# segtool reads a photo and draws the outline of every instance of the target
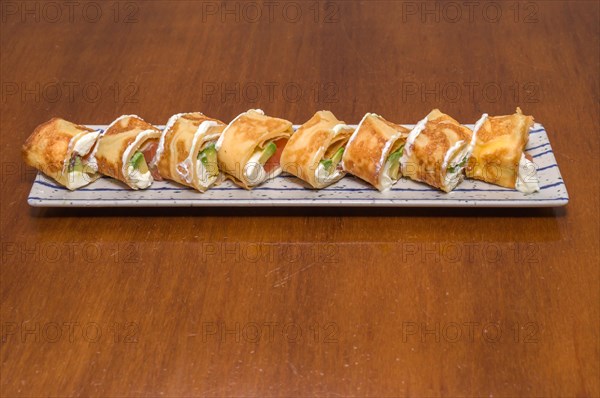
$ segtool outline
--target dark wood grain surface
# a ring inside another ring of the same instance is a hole
[[[1,396],[24,396],[599,396],[599,336],[599,7],[597,1],[469,2],[438,3],[417,1],[249,2],[183,1],[80,2],[3,1],[1,33],[1,242]],[[519,106],[546,127],[571,199],[566,209],[226,209],[32,209],[25,202],[36,172],[21,165],[20,146],[36,125],[57,115],[79,123],[104,124],[125,113],[134,113],[162,125],[172,113],[196,110],[227,121],[251,107],[301,123],[319,109],[329,109],[348,123],[355,123],[369,110],[398,123],[414,123],[436,106],[465,123],[473,123],[482,113],[507,114]]]

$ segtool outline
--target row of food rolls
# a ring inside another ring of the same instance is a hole
[[[330,111],[320,111],[294,131],[291,121],[265,115],[263,111],[253,109],[241,114],[228,124],[198,112],[176,114],[170,118],[162,131],[136,115],[125,115],[118,118],[102,131],[55,118],[37,127],[23,146],[23,154],[26,164],[37,168],[71,190],[87,185],[103,175],[117,179],[133,189],[146,189],[156,180],[171,180],[204,192],[228,178],[245,189],[251,189],[285,172],[296,176],[314,189],[322,189],[343,178],[347,173],[362,179],[381,191],[389,190],[402,176],[428,184],[445,192],[450,192],[466,177],[485,181],[529,194],[539,190],[535,166],[525,151],[534,117],[524,115],[518,107],[514,114],[502,116],[483,115],[475,124],[472,130],[436,108],[411,129],[391,122],[374,113],[366,113],[355,129],[339,119]]]

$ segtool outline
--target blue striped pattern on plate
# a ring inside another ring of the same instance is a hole
[[[134,191],[117,181],[107,178],[102,178],[87,186],[72,192],[40,173],[36,177],[28,199],[29,205],[40,207],[179,207],[202,206],[360,206],[403,207],[554,207],[567,205],[569,198],[545,129],[537,122],[531,130],[527,152],[531,154],[538,169],[541,191],[531,195],[525,195],[517,191],[474,180],[465,180],[451,193],[444,193],[426,185],[403,178],[389,192],[381,193],[355,177],[347,176],[335,184],[321,190],[308,189],[304,183],[291,175],[283,175],[249,191],[239,188],[229,180],[203,194],[190,188],[168,181],[156,182],[147,190]],[[107,126],[89,126],[93,128],[104,128]]]

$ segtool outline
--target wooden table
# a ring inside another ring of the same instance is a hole
[[[150,1],[70,3],[2,2],[1,50],[2,256],[1,281],[1,396],[497,396],[599,396],[599,137],[599,3],[567,1],[450,3],[385,1],[277,2]],[[35,172],[21,165],[20,146],[36,125],[54,116],[89,124],[106,124],[121,114],[134,113],[160,125],[173,113],[198,110],[227,121],[251,107],[301,123],[319,109],[329,109],[346,122],[355,123],[369,110],[398,123],[414,123],[436,106],[465,123],[473,123],[482,113],[507,114],[518,105],[546,126],[572,201],[566,208],[546,209],[198,209],[33,209],[25,203]]]

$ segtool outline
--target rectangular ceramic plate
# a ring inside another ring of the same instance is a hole
[[[527,152],[532,155],[537,166],[541,192],[525,195],[518,191],[488,184],[478,180],[464,180],[452,193],[444,193],[426,185],[403,178],[390,191],[382,193],[357,178],[348,175],[333,185],[321,190],[308,189],[302,181],[290,175],[282,175],[250,191],[239,188],[228,180],[203,194],[192,189],[169,181],[155,182],[149,189],[133,191],[120,182],[109,178],[102,178],[87,186],[71,192],[40,173],[36,177],[28,199],[29,205],[39,207],[154,207],[227,206],[335,206],[426,207],[554,207],[567,205],[569,198],[546,132],[542,125],[536,123],[531,130]],[[103,129],[107,126],[89,126]]]

